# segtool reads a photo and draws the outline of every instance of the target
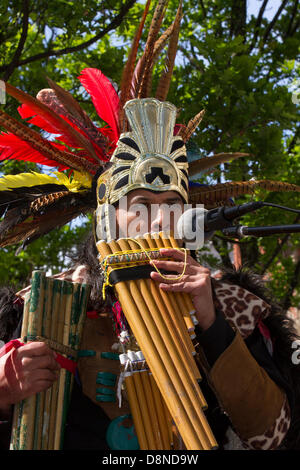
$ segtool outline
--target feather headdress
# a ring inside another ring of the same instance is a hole
[[[129,130],[130,126],[123,108],[129,100],[153,96],[162,102],[167,98],[174,66],[182,14],[182,2],[180,1],[174,22],[161,33],[161,28],[168,0],[158,0],[151,22],[143,53],[138,59],[138,51],[145,22],[150,10],[150,0],[147,0],[145,8],[124,68],[118,94],[111,81],[100,70],[93,68],[84,68],[78,77],[81,84],[89,94],[100,120],[106,124],[101,127],[96,125],[70,93],[48,78],[49,87],[39,91],[35,98],[7,83],[6,92],[22,104],[17,108],[22,119],[26,119],[26,123],[16,120],[0,109],[0,126],[6,130],[0,134],[0,160],[12,159],[28,161],[52,167],[56,170],[52,175],[34,173],[24,173],[0,178],[0,246],[22,243],[22,247],[52,230],[67,223],[77,216],[94,210],[97,206],[95,191],[97,177],[107,169],[122,132]],[[259,181],[254,184],[242,182],[229,183],[190,189],[190,201],[195,204],[203,203],[210,207],[227,203],[230,197],[252,192],[257,185],[271,190],[282,191],[300,191],[299,186],[267,181]],[[221,154],[193,161],[190,166],[190,176],[228,161],[248,155],[243,153]],[[203,118],[203,109],[184,126],[174,126],[174,135],[187,142]],[[164,70],[158,82],[157,89],[152,93],[152,77],[154,66],[161,52],[167,46],[167,51]],[[32,124],[49,134],[48,139],[27,124]]]

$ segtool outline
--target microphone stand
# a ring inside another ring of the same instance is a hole
[[[293,225],[287,225],[269,226],[255,227],[251,227],[240,225],[233,226],[224,228],[221,230],[224,235],[233,237],[242,238],[248,236],[261,237],[273,235],[283,233],[296,233],[300,232],[300,224],[295,224]]]

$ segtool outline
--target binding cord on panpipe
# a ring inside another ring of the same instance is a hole
[[[152,374],[154,379],[187,450],[208,450],[218,447],[203,411],[208,406],[199,386],[200,374],[193,357],[194,348],[189,331],[193,333],[194,323],[191,317],[193,310],[191,299],[187,295],[162,291],[155,282],[150,279],[150,271],[154,267],[149,265],[152,251],[156,252],[163,247],[176,247],[175,241],[161,233],[155,236],[148,234],[142,238],[113,240],[108,242],[102,241],[96,242],[100,261],[104,270],[107,285],[113,285],[127,320]],[[147,444],[143,441],[139,443],[141,449],[152,449],[153,442]],[[139,260],[139,253],[144,260]]]
[[[26,294],[21,334],[23,341],[45,341],[52,348],[64,357],[76,361],[77,355],[80,345],[90,288],[88,285],[50,278],[41,271],[34,271],[32,275],[31,290]],[[62,448],[65,423],[73,384],[73,374],[68,370],[61,368],[59,372],[58,380],[48,389],[26,399],[15,405],[14,410],[12,431],[10,447],[11,450],[58,450]]]
[[[140,446],[144,450],[183,450],[182,442],[176,440],[175,426],[171,416],[141,351],[127,351],[127,354],[120,354],[121,371],[121,377],[125,384],[128,399],[133,419],[135,429]]]

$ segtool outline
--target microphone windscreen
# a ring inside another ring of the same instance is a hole
[[[192,208],[185,211],[180,217],[177,223],[177,234],[178,238],[183,240],[185,244],[187,249],[194,250],[202,248],[204,244],[207,235],[204,230],[205,214],[207,210],[203,208]]]

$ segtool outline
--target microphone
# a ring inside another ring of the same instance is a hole
[[[254,211],[260,208],[265,204],[261,201],[252,202],[232,207],[224,207],[224,206],[210,210],[207,210],[203,208],[195,208],[189,209],[182,214],[179,219],[177,225],[177,234],[185,243],[189,249],[198,249],[202,247],[205,241],[209,239],[213,235],[214,231],[223,229],[232,225],[232,221],[237,218],[242,216],[247,213]]]
[[[251,227],[243,226],[239,225],[223,229],[223,234],[227,236],[232,236],[236,237],[241,238],[248,236],[262,237],[264,236],[275,235],[285,233],[296,233],[300,232],[300,224],[295,224],[293,225],[271,226]]]

